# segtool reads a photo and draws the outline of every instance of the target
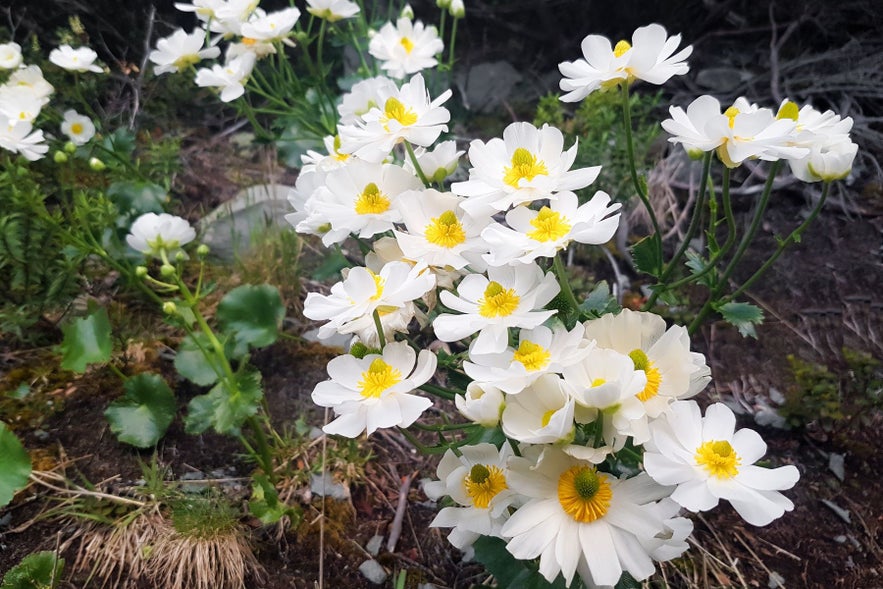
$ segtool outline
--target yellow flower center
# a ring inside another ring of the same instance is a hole
[[[425,237],[428,242],[446,248],[452,248],[465,242],[466,236],[464,229],[453,211],[449,210],[443,213],[438,217],[432,219],[425,229]]]
[[[591,388],[595,388],[603,385],[606,384],[606,380],[602,378],[595,378],[591,383]]]
[[[198,63],[200,60],[199,54],[186,54],[188,55],[183,55],[174,61],[173,64],[180,70],[186,69],[191,65]],[[253,44],[255,40],[251,40]],[[245,39],[244,38],[243,43],[244,43]]]
[[[569,233],[571,227],[567,218],[551,210],[548,206],[543,206],[536,217],[529,222],[536,229],[526,234],[532,239],[542,242],[554,241],[560,239]]]
[[[543,161],[538,161],[536,157],[531,152],[524,148],[517,148],[512,155],[511,163],[511,167],[504,167],[504,175],[503,182],[515,188],[520,188],[520,181],[523,179],[530,181],[539,175],[548,175],[548,170]]]
[[[613,51],[615,57],[620,57],[630,50],[632,47],[629,42],[624,40],[620,40],[615,44]]]
[[[646,373],[647,383],[644,389],[636,395],[639,400],[644,402],[654,397],[658,394],[662,378],[659,370],[651,360],[647,357],[646,353],[639,349],[636,349],[629,353],[629,356],[633,361],[636,370],[642,370]]]
[[[550,409],[544,413],[541,419],[541,426],[546,427],[550,423],[552,416],[556,413],[557,409]]]
[[[361,379],[358,385],[360,394],[366,398],[379,398],[382,393],[402,380],[402,376],[400,372],[388,364],[380,358],[373,360],[368,369],[361,374]]]
[[[406,37],[401,37],[400,43],[405,50],[406,54],[410,54],[414,48],[414,43],[410,39]]]
[[[84,129],[83,124],[78,122],[71,124],[71,133],[74,135],[79,135],[83,133]]]
[[[596,469],[586,466],[574,466],[560,475],[558,485],[558,500],[564,511],[579,523],[590,523],[599,519],[605,515],[609,509],[612,497],[612,491],[605,475],[597,473]]]
[[[246,46],[246,47],[250,47],[256,44],[257,40],[253,38],[243,37],[242,40],[242,44]]]
[[[400,101],[393,97],[391,97],[386,100],[384,107],[384,117],[383,121],[385,130],[389,130],[386,124],[391,120],[395,120],[403,126],[407,126],[412,125],[417,122],[418,117],[412,109],[408,108]]]
[[[726,479],[734,477],[738,474],[738,470],[741,460],[728,441],[720,440],[718,441],[709,441],[704,443],[696,449],[695,459],[697,464],[704,467],[710,475],[719,479]]]
[[[727,108],[724,114],[728,119],[728,124],[731,129],[735,127],[735,120],[736,116],[740,114],[740,110],[734,106],[730,106],[732,107]]]
[[[515,311],[519,304],[520,298],[513,289],[504,289],[502,285],[494,281],[490,281],[484,292],[484,297],[478,301],[480,315],[487,318],[508,316]]]
[[[364,189],[355,202],[355,210],[359,215],[372,214],[380,214],[386,211],[390,208],[390,201],[379,189],[375,183],[369,183]]]
[[[550,352],[543,347],[531,341],[525,340],[520,343],[518,348],[513,355],[514,360],[519,362],[530,372],[542,369],[548,365],[551,357]]]
[[[486,509],[493,498],[508,487],[502,470],[498,466],[477,464],[472,467],[469,475],[464,479],[464,483],[467,493],[472,500],[474,506],[479,508]]]
[[[795,121],[797,121],[799,117],[799,108],[797,104],[787,99],[780,108],[776,116],[776,120],[789,119]]]

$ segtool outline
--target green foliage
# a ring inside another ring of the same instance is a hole
[[[246,369],[236,374],[232,383],[225,379],[219,382],[206,394],[194,397],[189,404],[188,414],[185,420],[186,432],[192,434],[200,434],[211,428],[219,434],[239,435],[244,421],[258,412],[263,394],[261,387],[261,374],[253,369]]]
[[[606,313],[617,312],[621,309],[615,298],[612,294],[609,286],[606,281],[602,280],[586,295],[585,299],[580,305],[580,310],[585,314],[591,317],[599,317]]]
[[[181,376],[200,386],[211,386],[223,375],[223,366],[213,352],[208,336],[201,332],[195,332],[182,339],[174,361],[175,367]]]
[[[125,395],[111,403],[104,413],[110,425],[111,431],[116,435],[119,441],[141,448],[153,447],[160,440],[173,420],[176,412],[176,401],[173,393],[161,376],[153,374],[141,373],[127,380],[124,386]]]
[[[285,309],[278,291],[274,286],[266,285],[244,285],[236,288],[225,295],[219,304],[216,316],[223,330],[234,332],[237,344],[244,344],[258,348],[267,346],[275,342],[278,337],[279,327],[285,314]]]
[[[658,277],[661,272],[658,263],[661,254],[658,241],[651,236],[648,236],[637,242],[632,248],[632,256],[634,263],[636,269],[647,274],[654,277]]]
[[[51,551],[43,551],[27,555],[18,565],[8,571],[4,576],[0,589],[53,589],[58,586],[66,562]]]
[[[190,496],[171,503],[171,519],[175,531],[182,536],[198,540],[207,540],[230,535],[236,533],[239,529],[240,512],[227,500],[216,492],[205,495]]]
[[[817,420],[829,429],[832,423],[843,419],[839,386],[839,378],[824,365],[804,361],[790,354],[788,360],[795,385],[789,392],[785,404],[778,410],[792,426],[802,427]]]
[[[62,368],[79,372],[84,372],[87,364],[107,362],[110,358],[112,346],[111,337],[111,329],[107,312],[103,307],[91,311],[89,315],[74,320],[63,327],[64,338],[60,348],[62,353]]]
[[[761,309],[754,305],[747,303],[743,303],[731,301],[722,305],[715,305],[715,309],[719,312],[726,321],[735,326],[743,337],[751,337],[756,339],[757,335],[754,326],[763,323],[763,313]]]
[[[15,434],[7,428],[6,424],[0,421],[0,507],[9,503],[17,491],[21,489],[27,484],[31,471],[31,462],[30,457]]]
[[[547,582],[533,562],[517,560],[505,549],[506,541],[495,537],[483,536],[474,542],[475,559],[483,564],[496,579],[498,586],[510,589],[565,589],[567,586],[560,575],[556,578],[554,583]],[[570,587],[581,586],[581,582],[577,581]]]
[[[277,523],[284,517],[288,517],[295,528],[299,523],[302,515],[301,509],[297,506],[290,506],[279,500],[278,492],[265,475],[255,475],[252,486],[252,495],[249,501],[249,512],[266,525],[271,525]]]

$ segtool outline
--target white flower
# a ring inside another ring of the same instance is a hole
[[[0,113],[0,147],[14,153],[19,153],[31,162],[42,158],[48,151],[48,146],[41,142],[45,139],[42,130],[32,131],[33,127],[29,121],[9,119],[5,114]]]
[[[422,74],[417,74],[399,89],[389,86],[378,88],[378,102],[354,126],[340,125],[339,130],[343,152],[350,153],[368,161],[377,162],[383,161],[397,144],[403,141],[425,147],[433,144],[442,132],[447,130],[447,123],[450,119],[450,112],[441,105],[452,95],[451,90],[447,90],[434,100],[430,100]]]
[[[501,530],[503,536],[509,538],[507,549],[516,558],[526,560],[540,557],[539,572],[551,583],[561,572],[568,586],[577,572],[588,587],[616,585],[625,570],[638,582],[647,578],[656,570],[649,551],[659,549],[654,539],[668,537],[674,533],[666,521],[670,519],[669,511],[661,509],[656,502],[668,494],[665,488],[655,484],[646,475],[620,480],[597,470],[593,465],[572,458],[555,448],[546,448],[536,464],[527,458],[516,457],[510,460],[509,484],[517,491],[531,499],[511,516]]]
[[[374,329],[373,314],[376,310],[382,316],[404,307],[408,303],[421,297],[435,286],[435,276],[426,271],[426,265],[412,266],[404,262],[394,261],[386,263],[378,274],[365,267],[357,267],[350,269],[345,279],[335,284],[328,296],[309,292],[304,303],[304,315],[310,319],[329,322],[320,328],[318,335],[324,339],[332,336],[336,333],[352,333],[364,329]]]
[[[400,17],[394,25],[388,21],[371,40],[369,44],[369,53],[381,62],[381,68],[394,78],[400,79],[406,76],[437,65],[435,55],[443,51],[444,46],[434,26],[425,27],[421,21],[412,22],[408,17]]]
[[[242,24],[241,29],[241,35],[248,39],[266,42],[278,40],[286,36],[290,33],[300,16],[300,11],[296,6],[282,10],[273,12],[258,16]]]
[[[319,18],[325,19],[330,22],[336,22],[343,19],[352,18],[360,12],[359,6],[355,3],[348,0],[307,0],[307,12]]]
[[[549,444],[572,441],[574,434],[574,399],[564,390],[562,378],[554,374],[544,374],[517,395],[506,396],[506,404],[501,417],[501,426],[507,437],[529,444]]]
[[[354,125],[358,121],[362,121],[363,116],[374,108],[380,108],[388,96],[393,96],[397,89],[397,85],[389,78],[383,75],[363,80],[354,84],[349,93],[343,95],[338,110],[341,125]]]
[[[181,247],[195,239],[196,233],[187,220],[180,217],[165,213],[160,214],[150,213],[145,213],[134,221],[126,238],[128,245],[139,252],[156,257],[161,257],[163,250],[169,258],[174,255]]]
[[[327,153],[321,153],[314,150],[307,150],[306,154],[301,156],[303,164],[299,173],[299,177],[304,174],[310,173],[315,170],[326,172],[343,167],[350,159],[352,155],[340,152],[341,143],[339,135],[331,135],[323,137],[323,143]]]
[[[803,181],[808,182],[824,181],[829,182],[842,179],[848,176],[852,168],[853,162],[857,153],[858,146],[850,140],[832,142],[823,146],[816,146],[811,149],[809,155],[798,160],[788,160],[793,174]]]
[[[715,507],[721,499],[729,501],[744,520],[753,525],[764,526],[793,509],[793,503],[778,491],[792,488],[800,477],[796,466],[789,465],[773,469],[759,467],[754,465],[766,452],[766,445],[757,433],[748,429],[735,430],[735,416],[729,408],[719,403],[709,406],[703,419],[698,405],[692,401],[674,403],[667,414],[650,424],[652,439],[643,458],[646,472],[660,484],[677,486],[670,498],[691,511],[703,511]]]
[[[604,191],[598,191],[590,201],[580,206],[574,192],[566,191],[558,194],[556,198],[538,211],[521,206],[509,210],[505,216],[508,227],[497,223],[489,225],[480,235],[490,246],[490,253],[482,256],[488,264],[494,266],[517,263],[531,263],[539,257],[554,257],[558,251],[568,247],[571,241],[596,245],[605,243],[612,238],[618,227],[620,203],[611,203],[610,198]]]
[[[492,444],[485,443],[461,447],[459,456],[449,449],[445,454],[436,469],[439,480],[424,483],[424,491],[430,499],[436,500],[448,495],[460,506],[443,508],[430,523],[430,527],[448,527],[453,528],[448,538],[452,545],[465,551],[481,536],[499,537],[500,528],[509,516],[508,508],[518,501],[518,495],[507,485],[508,461],[514,455],[511,446],[505,442],[499,450]]]
[[[10,42],[6,43],[0,44],[0,69],[4,69],[8,70],[18,68],[22,63],[22,55],[20,45],[14,42]]]
[[[504,396],[501,390],[491,385],[475,382],[471,382],[467,387],[465,394],[456,396],[454,400],[457,408],[464,417],[487,428],[495,428],[498,424],[505,405]]]
[[[398,426],[407,427],[414,423],[425,410],[432,405],[430,399],[409,393],[428,381],[434,374],[437,362],[435,355],[427,350],[421,350],[419,356],[406,342],[393,342],[384,347],[382,355],[369,354],[360,360],[348,354],[331,360],[327,367],[330,380],[318,383],[312,393],[312,400],[319,406],[333,408],[337,418],[322,429],[327,433],[354,438],[366,430],[369,435],[378,429]]]
[[[646,387],[637,395],[652,419],[664,412],[670,403],[676,400],[692,397],[702,390],[710,380],[710,371],[702,354],[690,351],[690,340],[686,329],[682,326],[674,325],[668,328],[662,318],[652,313],[624,309],[618,314],[605,314],[601,318],[587,321],[585,335],[586,339],[595,341],[598,348],[608,348],[630,357],[636,369],[646,372]]]
[[[342,242],[351,232],[364,239],[393,229],[393,224],[402,220],[401,212],[396,203],[401,193],[419,188],[421,184],[414,176],[399,166],[391,164],[376,164],[354,159],[345,165],[327,173],[323,186],[319,186],[311,197],[313,212],[330,223],[330,230],[321,237],[325,245]]]
[[[528,122],[511,123],[504,131],[502,139],[496,137],[486,143],[475,139],[470,145],[468,156],[472,167],[469,171],[469,181],[452,183],[451,189],[454,193],[468,197],[462,206],[470,215],[491,214],[508,209],[512,206],[531,202],[540,199],[554,199],[557,192],[581,189],[593,182],[600,171],[600,166],[571,170],[577,151],[576,142],[568,151],[563,150],[564,137],[560,130],[545,125],[539,130]]]
[[[852,117],[843,118],[829,110],[823,113],[807,105],[798,110],[796,104],[786,100],[780,107],[777,118],[790,118],[796,121],[794,145],[809,148],[809,153],[801,158],[789,158],[789,165],[794,175],[799,179],[806,182],[829,181],[841,179],[847,176],[851,170],[853,161],[857,152],[857,145],[852,142],[849,136],[853,123]]]
[[[6,88],[13,89],[22,87],[28,89],[33,97],[42,106],[49,102],[49,97],[54,91],[54,87],[45,80],[39,67],[35,65],[31,65],[14,71],[2,88]]]
[[[84,72],[89,71],[97,73],[101,73],[103,69],[94,63],[97,57],[97,53],[89,47],[80,47],[75,49],[68,45],[63,45],[58,48],[54,49],[50,52],[49,59],[52,63],[68,71],[77,72]]]
[[[589,352],[594,344],[584,339],[584,327],[579,323],[569,332],[561,323],[556,323],[553,330],[545,326],[539,326],[531,330],[523,329],[519,335],[517,348],[508,347],[504,352],[496,354],[477,354],[470,352],[470,361],[464,362],[463,367],[466,374],[476,382],[496,387],[508,394],[517,394],[544,374],[561,372],[564,367],[581,361]]]
[[[436,337],[442,341],[449,342],[457,341],[478,332],[478,337],[472,345],[472,353],[479,354],[503,352],[508,344],[508,327],[535,328],[554,315],[557,311],[541,309],[559,293],[560,288],[553,273],[546,274],[539,266],[533,264],[488,269],[488,277],[478,274],[468,274],[457,287],[458,297],[449,291],[442,291],[440,298],[443,304],[462,315],[441,314],[432,322]]]
[[[64,119],[61,126],[62,132],[67,135],[70,141],[76,145],[83,145],[89,141],[95,134],[95,126],[90,118],[79,114],[74,110],[69,110],[64,113]]]
[[[468,265],[471,260],[464,256],[487,251],[485,243],[479,235],[490,219],[475,220],[467,216],[458,206],[462,199],[450,193],[441,193],[433,189],[407,191],[400,195],[398,203],[407,232],[394,231],[395,237],[404,256],[413,260],[420,260],[433,267],[442,268],[448,267],[459,270]]]
[[[218,33],[224,36],[233,35],[240,35],[242,27],[254,14],[259,18],[266,13],[258,8],[259,0],[226,0],[212,7],[213,15],[208,21],[210,31]]]
[[[714,149],[723,143],[723,138],[716,132],[712,122],[721,116],[721,109],[719,101],[713,97],[706,94],[697,98],[687,106],[686,112],[680,107],[671,106],[669,110],[672,118],[662,122],[662,128],[674,137],[669,138],[669,142],[682,144],[689,154],[696,156]]]
[[[220,49],[216,47],[203,48],[205,41],[205,32],[198,28],[188,35],[183,29],[179,27],[172,35],[157,40],[157,48],[149,53],[149,60],[155,64],[154,70],[157,75],[178,72],[204,59],[215,58],[220,55]]]
[[[421,148],[416,148],[415,152],[419,166],[426,177],[431,183],[441,184],[446,178],[455,172],[458,166],[460,156],[465,152],[457,150],[456,141],[448,140],[437,144],[431,152]],[[416,170],[411,160],[407,159],[403,167],[416,174]]]
[[[43,106],[48,102],[48,98],[40,98],[36,93],[34,87],[26,85],[11,85],[7,83],[0,87],[0,113],[4,114],[11,120],[23,121],[33,123],[40,113]]]
[[[692,52],[691,45],[674,54],[680,43],[681,35],[669,36],[662,25],[652,24],[638,29],[633,33],[632,44],[622,39],[613,47],[608,39],[602,36],[590,35],[583,40],[581,46],[584,58],[559,64],[559,69],[564,78],[560,82],[560,88],[568,93],[561,97],[562,102],[575,102],[581,100],[596,89],[606,90],[616,86],[622,82],[629,83],[637,79],[654,84],[663,84],[672,76],[685,74],[690,69],[684,61]]]
[[[244,86],[254,67],[256,56],[252,53],[246,53],[228,61],[225,65],[215,65],[210,69],[202,68],[197,71],[195,79],[196,84],[201,87],[211,87],[220,88],[221,92],[220,97],[223,102],[229,102],[238,98],[244,94],[245,90]]]
[[[183,12],[193,12],[201,21],[206,22],[216,18],[216,11],[226,5],[226,0],[193,0],[193,4],[179,3],[174,3],[175,8]]]

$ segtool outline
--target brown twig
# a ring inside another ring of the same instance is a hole
[[[387,550],[394,553],[396,545],[401,534],[403,522],[407,506],[407,500],[410,487],[414,478],[419,472],[415,471],[403,478],[399,491],[399,497],[395,516],[390,528],[389,537],[387,544]]]

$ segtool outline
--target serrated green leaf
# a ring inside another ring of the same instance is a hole
[[[207,394],[194,397],[188,407],[188,415],[185,421],[186,432],[192,434],[200,434],[211,428],[221,434],[237,435],[246,419],[257,413],[263,394],[260,384],[261,374],[254,370],[246,370],[235,375],[235,382],[231,384],[224,380],[217,383]]]
[[[205,334],[201,332],[196,332],[182,339],[174,361],[175,368],[181,376],[200,386],[208,386],[214,384],[223,373],[223,368]]]
[[[7,428],[6,424],[0,421],[0,507],[9,503],[16,492],[23,488],[27,484],[31,471],[31,462],[30,457],[15,434]]]
[[[764,318],[762,310],[758,307],[749,303],[733,302],[732,301],[722,305],[716,305],[715,308],[722,316],[725,320],[735,326],[743,337],[748,337],[757,338],[756,332],[754,326],[762,323]]]
[[[65,563],[64,559],[58,558],[53,551],[43,551],[30,554],[23,558],[20,563],[8,571],[4,576],[0,589],[54,589],[61,580],[63,569]]]
[[[656,240],[653,236],[649,236],[642,239],[631,248],[633,261],[636,269],[657,278],[660,273],[658,264],[661,254]]]
[[[707,268],[708,264],[706,260],[699,254],[692,250],[686,252],[686,260],[685,265],[690,269],[693,276],[700,274]],[[714,279],[713,272],[709,271],[698,279],[698,283],[711,287]]]
[[[111,403],[105,413],[111,429],[119,441],[141,448],[153,447],[160,440],[173,420],[177,409],[175,396],[161,376],[147,373],[141,373],[125,382],[124,388],[125,394]]]
[[[299,508],[287,505],[279,500],[278,492],[265,475],[255,475],[252,489],[252,493],[249,503],[249,512],[266,525],[273,525],[286,516],[290,518],[294,526],[300,521],[301,512]]]
[[[223,330],[235,332],[236,341],[244,342],[253,347],[265,347],[275,342],[278,337],[278,329],[286,312],[278,290],[273,286],[265,285],[244,285],[231,290],[219,303],[216,316]]]
[[[104,308],[100,308],[85,317],[76,319],[62,328],[64,336],[61,346],[62,358],[62,368],[78,372],[84,372],[87,364],[107,362],[111,356],[112,345],[111,338],[111,327],[107,312]]]
[[[603,280],[596,284],[595,288],[589,293],[581,304],[580,309],[583,313],[597,317],[599,317],[604,314],[617,311],[619,306],[612,294],[609,286],[607,282]]]

